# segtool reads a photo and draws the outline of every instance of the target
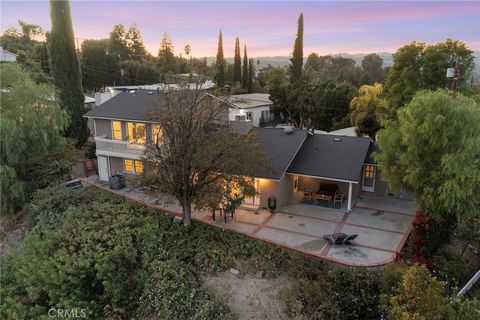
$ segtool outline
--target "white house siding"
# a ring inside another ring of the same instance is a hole
[[[231,121],[235,120],[236,115],[237,116],[245,116],[247,112],[251,112],[252,114],[252,121],[254,126],[258,127],[260,124],[261,112],[264,111],[270,111],[270,106],[260,106],[262,107],[247,108],[243,109],[235,108],[230,108],[229,113],[229,120]],[[270,120],[273,116],[271,112],[270,113],[270,119],[266,119],[266,120]]]

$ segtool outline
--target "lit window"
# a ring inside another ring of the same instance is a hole
[[[119,121],[112,121],[112,125],[113,137],[114,140],[122,140],[121,122]]]
[[[137,144],[145,144],[146,137],[145,124],[141,123],[133,123],[129,122],[127,125],[128,129],[128,140],[130,143]]]
[[[374,173],[375,169],[374,166],[368,165],[366,165],[364,170],[365,172],[364,171],[364,176],[367,178],[374,178]]]
[[[159,141],[161,141],[163,134],[160,125],[154,123],[152,132],[153,138],[153,140],[152,138],[154,144],[158,144]]]
[[[133,167],[133,160],[124,159],[124,168],[125,172],[132,173],[134,172]]]
[[[135,173],[143,173],[143,165],[142,161],[135,161]]]

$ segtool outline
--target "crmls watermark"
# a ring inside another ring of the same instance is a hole
[[[51,318],[86,318],[87,314],[86,313],[86,309],[78,309],[74,308],[70,309],[58,309],[52,308],[48,310],[48,316]]]

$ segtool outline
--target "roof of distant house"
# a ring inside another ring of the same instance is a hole
[[[355,137],[357,136],[356,131],[356,127],[348,127],[346,128],[345,128],[329,132],[328,133],[328,134],[337,135],[350,136]]]
[[[295,130],[291,133],[285,133],[284,129],[274,128],[260,128],[255,128],[258,138],[262,145],[264,153],[268,160],[266,167],[261,170],[257,176],[261,178],[279,180],[283,175],[292,161],[305,140],[308,133],[304,130]]]
[[[112,119],[135,120],[142,121],[146,120],[149,113],[157,107],[162,107],[165,103],[165,96],[163,93],[156,91],[139,89],[134,92],[122,92],[86,113],[84,117],[101,118]]]
[[[338,180],[342,180],[356,182],[360,180],[363,165],[370,147],[371,142],[370,138],[323,134],[315,134],[307,138],[287,170],[288,173]]]
[[[242,109],[254,108],[259,107],[272,105],[273,103],[269,98],[270,94],[258,93],[252,93],[250,94],[242,94],[232,95],[227,98],[226,97],[226,101],[233,106]]]

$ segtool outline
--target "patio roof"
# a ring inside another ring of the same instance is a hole
[[[361,177],[362,167],[365,161],[371,142],[370,138],[345,136],[324,134],[316,134],[312,136],[308,136],[295,158],[287,170],[287,173],[337,180],[349,181],[358,183]]]

